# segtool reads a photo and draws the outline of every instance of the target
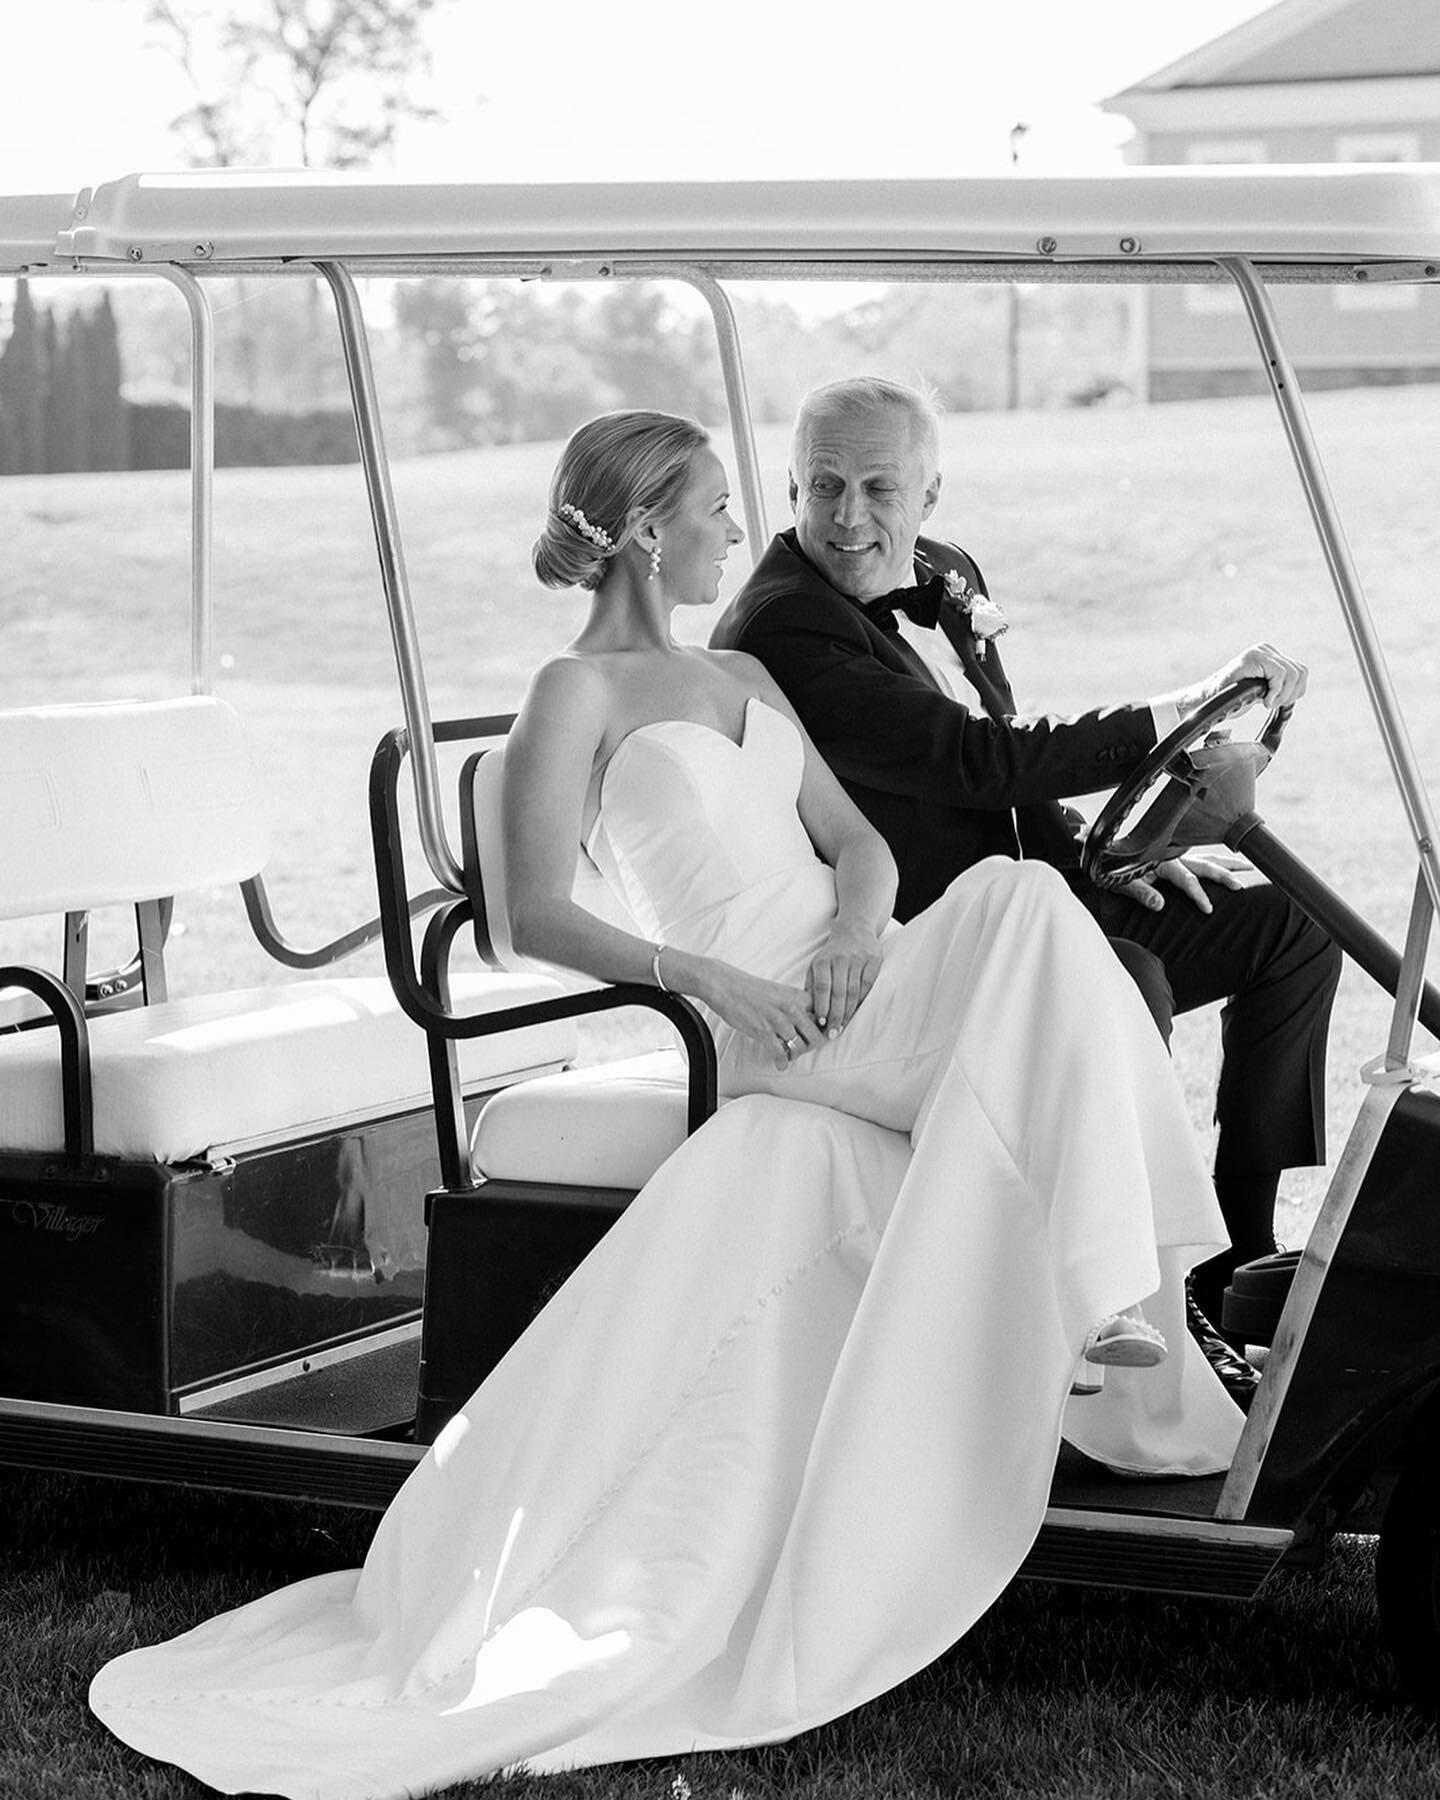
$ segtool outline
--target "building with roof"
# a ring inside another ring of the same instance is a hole
[[[1282,0],[1255,17],[1101,102],[1136,127],[1126,158],[1144,164],[1286,163],[1440,161],[1440,0]],[[1277,289],[1277,310],[1285,340],[1305,384],[1311,388],[1440,380],[1440,289],[1381,282]],[[1146,380],[1154,400],[1253,391],[1261,381],[1239,296],[1227,286],[1192,285],[1149,289],[1144,310]]]

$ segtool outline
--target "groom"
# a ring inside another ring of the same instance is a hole
[[[975,562],[956,547],[919,536],[940,492],[937,415],[921,395],[892,383],[863,377],[822,387],[802,401],[794,433],[789,481],[796,526],[776,537],[713,633],[712,645],[756,654],[782,686],[814,741],[895,855],[901,877],[896,912],[903,921],[925,907],[963,870],[989,854],[1038,857],[1059,866],[1131,971],[1168,1040],[1171,1016],[1216,1001],[1223,1003],[1215,1182],[1232,1249],[1194,1272],[1195,1298],[1213,1318],[1234,1264],[1274,1250],[1273,1214],[1281,1169],[1324,1161],[1324,1044],[1341,958],[1331,940],[1274,887],[1245,880],[1225,863],[1187,855],[1117,893],[1096,888],[1080,873],[1076,821],[1059,799],[1112,787],[1175,723],[1221,687],[1248,675],[1263,677],[1267,705],[1288,704],[1304,692],[1305,670],[1266,645],[1254,647],[1203,681],[1173,694],[1062,718],[1017,713],[996,640],[1006,627]],[[940,614],[934,578],[949,574],[965,598]],[[910,607],[923,623],[896,618]]]

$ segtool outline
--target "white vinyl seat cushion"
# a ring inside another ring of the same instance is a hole
[[[424,1032],[400,1010],[385,977],[318,980],[176,1000],[90,1020],[96,1152],[138,1160],[180,1162],[252,1140],[296,1135],[338,1119],[430,1106],[432,1099]],[[64,1145],[58,1035],[44,1028],[0,1035],[0,1150],[57,1151]],[[462,1083],[468,1090],[562,1067],[574,1056],[578,1033],[573,1018],[458,1042]],[[561,986],[543,975],[488,973],[453,977],[451,1006],[459,1013],[486,1011],[558,997]]]
[[[471,1135],[472,1172],[476,1180],[502,1179],[638,1190],[686,1137],[687,1083],[685,1060],[679,1050],[667,1049],[595,1066],[563,1070],[496,1093],[484,1104]]]

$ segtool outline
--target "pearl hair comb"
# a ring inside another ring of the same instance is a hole
[[[590,522],[583,511],[572,503],[561,503],[557,510],[559,514],[570,522],[580,534],[599,548],[607,550],[615,549],[613,539],[606,531]]]

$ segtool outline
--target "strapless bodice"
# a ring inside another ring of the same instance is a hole
[[[599,811],[585,847],[644,932],[658,941],[718,957],[777,980],[797,980],[828,930],[836,908],[833,872],[817,856],[796,809],[805,755],[794,723],[762,700],[750,698],[739,744],[712,727],[687,720],[665,720],[639,727],[622,740],[602,774]]]

